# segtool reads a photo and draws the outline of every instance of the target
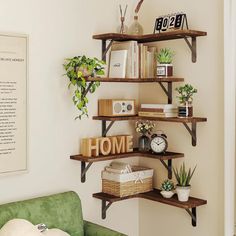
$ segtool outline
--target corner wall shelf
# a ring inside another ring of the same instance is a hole
[[[202,36],[206,36],[207,32],[202,31],[190,30],[174,30],[172,31],[167,32],[152,34],[148,34],[139,36],[135,35],[122,34],[114,33],[108,33],[95,35],[94,34],[93,39],[102,40],[102,58],[105,59],[105,55],[106,53],[109,49],[113,41],[124,41],[133,40],[142,43],[155,42],[169,40],[184,39],[192,54],[192,61],[194,64],[197,60],[197,54],[196,50],[197,46],[197,39],[195,38]],[[106,47],[106,43],[109,39],[110,40],[110,44]],[[191,38],[191,41],[189,41],[189,38]]]
[[[102,121],[102,135],[105,136],[106,136],[108,132],[114,123],[116,121],[120,121],[139,120],[147,120],[154,121],[169,122],[182,123],[187,130],[191,136],[192,140],[192,146],[196,146],[197,142],[197,132],[196,134],[197,128],[197,123],[200,122],[206,122],[207,120],[207,118],[197,117],[181,118],[175,117],[171,118],[159,117],[150,117],[130,116],[111,117],[105,116],[94,116],[93,119]],[[107,127],[107,121],[110,121],[110,123]],[[190,123],[191,125],[191,127],[187,124]]]
[[[93,194],[93,197],[102,200],[102,219],[106,219],[106,213],[109,207],[115,202],[122,201],[128,199],[137,198],[141,198],[158,202],[176,207],[181,208],[187,211],[187,212],[190,216],[192,221],[192,226],[196,227],[197,223],[197,213],[196,208],[203,205],[207,204],[206,200],[190,197],[188,201],[186,202],[182,202],[178,201],[177,197],[175,194],[172,198],[166,199],[168,198],[163,198],[158,189],[153,189],[155,190],[146,193],[142,193],[125,197],[118,197],[104,193],[102,192]]]
[[[180,158],[184,157],[184,153],[167,152],[157,155],[159,154],[154,154],[150,152],[141,152],[137,150],[139,149],[134,149],[134,151],[129,153],[125,153],[110,155],[106,155],[108,156],[101,155],[97,157],[85,157],[81,155],[74,155],[70,156],[70,159],[78,161],[82,162],[81,163],[81,181],[83,184],[86,180],[86,174],[89,169],[94,162],[98,162],[103,161],[120,159],[132,157],[138,156],[137,157],[151,158],[160,160],[160,161],[167,170],[168,172],[168,178],[171,179],[172,177],[172,159]],[[168,162],[166,164],[165,160],[166,161]]]

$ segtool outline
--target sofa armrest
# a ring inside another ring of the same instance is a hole
[[[123,234],[112,230],[102,226],[86,221],[84,221],[84,230],[85,236],[128,236]]]

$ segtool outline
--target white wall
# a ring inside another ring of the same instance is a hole
[[[183,210],[169,206],[145,200],[140,201],[140,236],[153,235],[162,235],[169,236],[173,235],[194,236],[223,236],[223,190],[224,192],[223,177],[224,156],[223,149],[223,115],[224,111],[223,104],[223,36],[223,1],[219,0],[197,1],[181,0],[177,1],[165,0],[150,0],[145,2],[142,14],[142,19],[146,28],[146,32],[151,32],[153,29],[154,18],[160,15],[179,11],[183,11],[187,13],[189,24],[191,29],[207,31],[209,36],[197,39],[197,44],[198,60],[196,64],[192,63],[189,49],[183,40],[177,40],[159,44],[160,47],[164,46],[172,48],[176,53],[174,64],[175,75],[185,78],[185,82],[193,84],[198,89],[198,93],[195,97],[194,102],[194,112],[195,116],[208,117],[208,123],[198,123],[197,134],[198,142],[196,147],[192,147],[190,136],[182,124],[176,124],[158,123],[157,128],[165,131],[168,137],[171,150],[185,153],[185,161],[188,166],[193,166],[197,163],[197,169],[192,181],[192,195],[201,198],[208,200],[208,205],[197,208],[198,224],[196,228],[192,228],[190,218],[187,213]],[[166,102],[165,96],[158,85],[154,86],[142,85],[140,88],[140,101],[145,102]],[[156,172],[155,179],[155,185],[159,187],[162,180],[167,177],[166,172],[162,165],[155,160],[148,161],[140,159],[141,163],[155,168]],[[182,160],[174,161],[174,165],[180,164]]]
[[[83,54],[100,57],[100,42],[92,39],[93,33],[114,31],[117,26],[118,18],[118,1],[102,0],[98,1],[93,0],[0,0],[0,31],[6,32],[25,33],[29,35],[29,124],[29,174],[4,177],[0,177],[0,187],[1,191],[0,198],[1,203],[70,190],[75,190],[81,197],[83,208],[84,218],[123,232],[131,236],[138,236],[138,200],[132,200],[115,204],[109,209],[106,220],[101,220],[101,201],[91,197],[93,193],[101,191],[101,182],[100,175],[101,171],[107,163],[94,164],[88,172],[86,184],[80,184],[80,163],[69,159],[70,154],[79,154],[79,142],[81,138],[100,135],[101,127],[100,122],[91,120],[91,116],[96,114],[97,108],[97,99],[113,97],[118,98],[138,98],[138,85],[108,84],[103,84],[99,89],[96,94],[90,97],[90,119],[85,119],[81,121],[74,121],[77,112],[73,105],[70,92],[67,88],[68,80],[62,76],[64,72],[62,66],[64,58]],[[127,133],[130,127],[125,121],[122,125],[116,124],[110,134]],[[129,223],[123,218],[124,214],[129,219]],[[131,1],[128,2],[131,8]]]

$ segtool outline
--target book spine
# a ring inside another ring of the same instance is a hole
[[[156,108],[140,108],[139,111],[146,112],[160,112],[171,113],[176,112],[179,110],[176,108],[170,109]]]
[[[145,108],[158,109],[177,109],[176,105],[172,104],[141,104],[141,108]]]
[[[139,49],[138,44],[135,40],[134,50],[135,56],[135,78],[139,78]]]
[[[139,112],[138,114],[139,116],[148,117],[167,117],[165,118],[170,117],[168,118],[173,117],[177,117],[177,112],[175,113],[167,113],[151,112]]]

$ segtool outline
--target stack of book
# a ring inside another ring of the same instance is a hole
[[[114,41],[111,47],[109,61],[109,70],[108,77],[113,78],[151,78],[155,77],[156,73],[156,61],[155,56],[157,52],[157,47],[152,45],[144,44],[138,44],[137,41],[130,41],[120,42]]]
[[[140,107],[138,115],[144,117],[177,117],[178,115],[178,109],[176,105],[172,104],[141,104],[141,109]]]

